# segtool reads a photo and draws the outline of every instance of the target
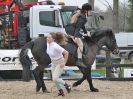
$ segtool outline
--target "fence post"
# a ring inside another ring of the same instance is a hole
[[[111,65],[111,60],[110,51],[108,50],[106,50],[106,76],[107,80],[109,78],[111,78],[111,67],[108,66]]]
[[[120,64],[125,64],[125,55],[123,54],[120,55],[121,59]],[[122,78],[123,76],[123,72],[122,74],[124,67],[119,67],[120,69],[119,77]]]

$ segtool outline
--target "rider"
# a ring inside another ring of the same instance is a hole
[[[78,50],[77,51],[78,55],[78,59],[76,63],[77,66],[86,67],[83,62],[82,59],[83,47],[83,43],[81,39],[83,35],[80,33],[81,28],[82,29],[84,33],[85,34],[86,34],[90,35],[89,31],[88,33],[86,29],[85,30],[85,25],[87,21],[86,16],[87,18],[87,13],[90,9],[90,6],[89,6],[85,4],[84,5],[83,3],[82,8],[81,10],[78,9],[76,14],[74,14],[71,18],[71,24],[74,24],[75,26],[74,34],[72,38],[74,42],[78,45]]]
[[[65,81],[60,78],[59,78],[67,61],[69,53],[66,50],[56,43],[56,42],[60,42],[64,41],[65,37],[64,37],[63,33],[62,33],[56,32],[58,33],[50,33],[47,38],[47,53],[50,57],[52,62],[52,80],[54,81],[57,88],[59,92],[58,95],[60,96],[64,96],[64,92],[62,88],[62,85],[64,85],[68,93],[70,93],[71,89],[70,85],[68,85]]]

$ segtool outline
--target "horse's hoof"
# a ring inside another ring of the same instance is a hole
[[[36,92],[39,92],[41,88],[41,87],[36,86]]]
[[[90,90],[92,91],[90,92],[98,92],[100,91],[96,88],[94,88]]]
[[[71,86],[74,87],[79,86],[77,85],[79,84],[75,83]]]
[[[66,88],[67,92],[70,93],[71,91],[71,86],[69,84]]]

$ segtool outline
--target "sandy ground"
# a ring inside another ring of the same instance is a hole
[[[94,86],[100,90],[99,92],[90,92],[88,85],[88,84],[85,80],[80,86],[73,88],[72,87],[72,92],[69,94],[68,95],[65,91],[66,96],[64,97],[58,97],[57,94],[56,90],[53,83],[50,81],[45,81],[48,88],[48,90],[52,93],[41,93],[43,92],[36,93],[35,90],[35,81],[33,80],[29,82],[17,81],[0,81],[0,99],[133,99],[133,83],[132,81],[130,82],[109,81],[93,80]],[[72,83],[75,81],[66,81],[72,85]]]

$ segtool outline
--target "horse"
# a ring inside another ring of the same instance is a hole
[[[36,82],[36,92],[40,91],[42,88],[42,92],[48,92],[47,88],[43,80],[43,74],[44,70],[51,62],[50,58],[46,52],[47,46],[47,41],[46,37],[41,37],[39,38],[38,38],[29,42],[22,47],[19,56],[19,58],[23,68],[23,72],[22,76],[24,80],[25,81],[29,81],[31,76],[31,72],[32,72]],[[77,66],[83,75],[84,76],[73,84],[73,87],[80,85],[84,80],[87,80],[89,84],[91,92],[97,92],[100,90],[93,86],[91,75],[91,66],[95,60],[97,51],[103,47],[104,46],[105,46],[114,54],[118,54],[119,52],[119,50],[116,41],[114,33],[112,31],[108,31],[108,32],[100,34],[95,36],[89,37],[84,37],[83,41],[85,46],[84,45],[83,61],[86,66],[86,67]],[[68,60],[66,64],[68,66],[74,66],[76,65],[77,55],[75,53],[77,46],[70,40],[68,40],[66,44],[62,46],[69,52],[69,56]],[[30,68],[32,67],[32,63],[27,53],[28,53],[28,49],[30,49],[33,56],[38,65],[35,69],[31,71]]]

